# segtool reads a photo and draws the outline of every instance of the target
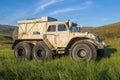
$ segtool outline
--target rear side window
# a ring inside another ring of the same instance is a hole
[[[59,26],[58,24],[58,31],[66,31],[67,29],[65,25],[64,24],[60,24]]]
[[[49,26],[47,31],[50,32],[55,32],[56,30],[56,25],[51,25]]]

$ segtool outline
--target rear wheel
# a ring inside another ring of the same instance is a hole
[[[33,55],[35,59],[46,60],[51,60],[53,58],[52,53],[52,51],[46,46],[44,42],[38,42],[37,45],[36,44],[33,48],[33,52],[32,50],[33,54]]]
[[[22,42],[18,43],[15,47],[14,52],[15,57],[18,58],[24,58],[31,59],[32,58],[31,53],[31,47],[28,43]]]
[[[71,48],[70,53],[71,57],[75,60],[79,60],[86,61],[95,60],[97,58],[97,54],[95,46],[90,43],[86,41],[79,41],[75,43]]]

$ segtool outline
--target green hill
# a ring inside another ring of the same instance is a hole
[[[12,33],[16,26],[4,25],[0,25],[0,44],[4,42],[7,42],[12,40]]]
[[[0,25],[0,34],[9,35],[10,35],[16,26],[4,25]]]
[[[86,30],[89,32],[97,34],[103,38],[104,39],[114,39],[112,38],[116,39],[114,38],[120,38],[120,22],[117,22],[117,23],[106,25],[94,28]]]
[[[110,49],[110,47],[114,49],[120,49],[119,44],[120,46],[120,22],[115,23],[111,24],[110,24],[98,27],[90,29],[87,29],[88,32],[99,35],[105,42],[109,47]],[[109,51],[108,53],[112,50],[106,50]]]

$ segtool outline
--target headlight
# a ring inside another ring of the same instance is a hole
[[[96,40],[95,35],[92,35],[91,37]]]
[[[98,38],[94,35],[92,35],[92,38],[98,41]]]
[[[106,45],[106,44],[103,40],[102,43],[105,47]]]

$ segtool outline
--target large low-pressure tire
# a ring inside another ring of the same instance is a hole
[[[92,60],[96,60],[97,58],[97,48],[96,48],[94,44],[93,46],[93,44],[89,42],[85,42],[88,46],[89,44],[89,46],[92,50]]]
[[[23,42],[18,43],[15,47],[14,52],[15,57],[19,59],[21,58],[25,58],[30,59],[32,58],[31,52],[31,48],[30,44]]]
[[[42,42],[39,42],[34,46],[32,52],[33,52],[33,56],[35,59],[44,60],[42,61],[49,60],[53,59],[53,54],[51,50],[46,46],[48,45],[45,45],[45,43],[41,41]]]
[[[92,60],[96,60],[97,56],[97,51],[94,45],[86,41],[79,41],[77,42],[71,47],[70,52],[70,57],[71,55],[72,59],[77,60],[88,61]]]

